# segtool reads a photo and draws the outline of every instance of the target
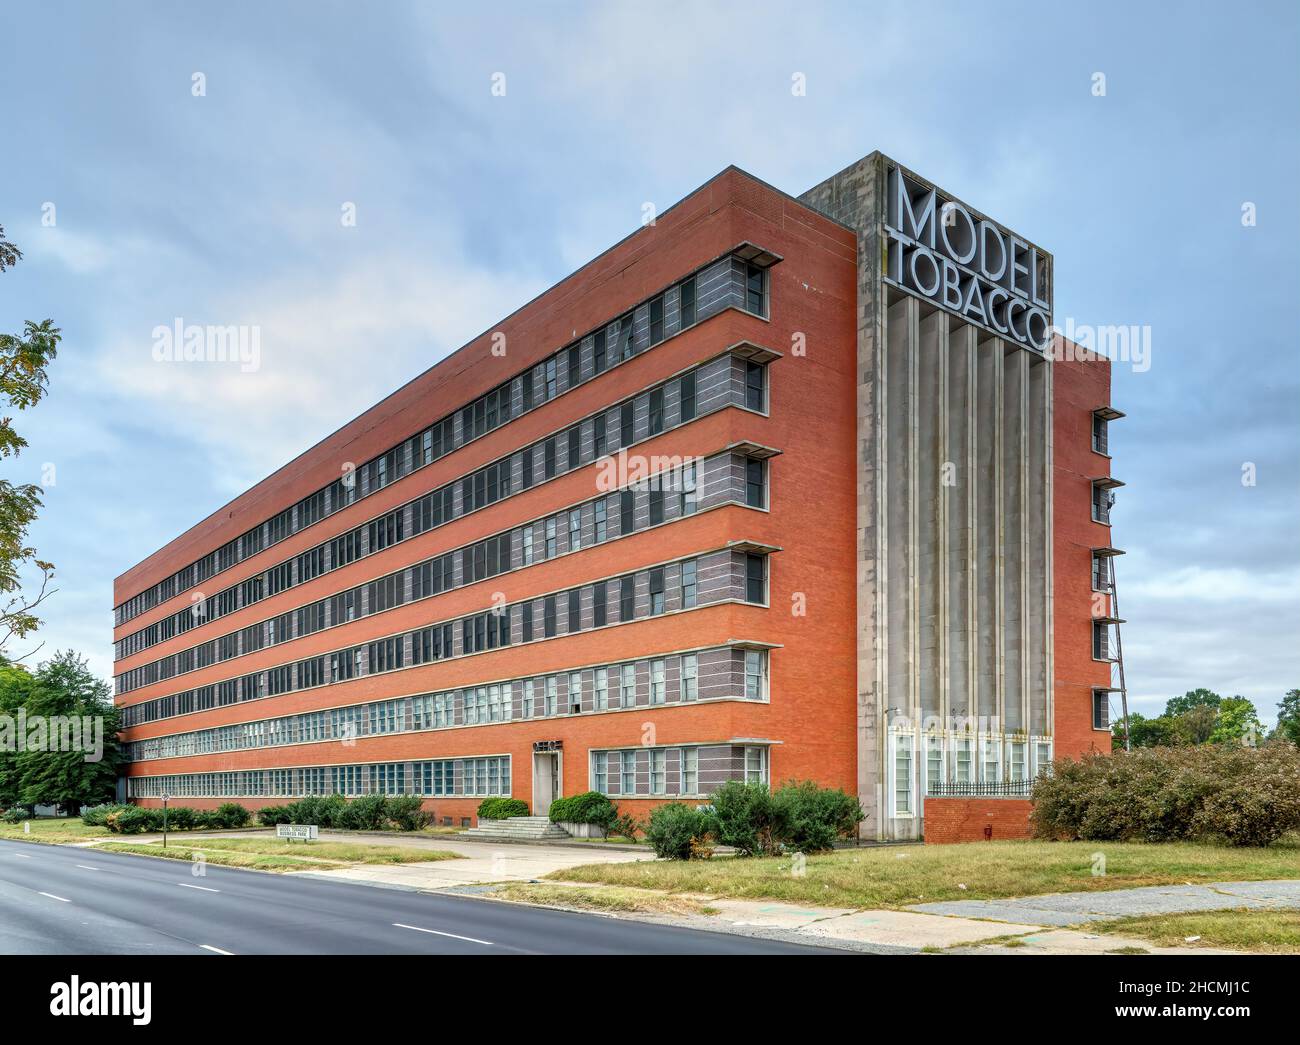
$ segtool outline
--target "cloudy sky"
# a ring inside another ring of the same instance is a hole
[[[1296,364],[1300,158],[1300,18],[1294,3],[1217,5],[884,3],[433,4],[231,3],[226,4],[7,2],[0,13],[7,76],[0,94],[0,222],[27,258],[0,278],[0,330],[50,315],[65,333],[48,400],[17,421],[31,448],[3,469],[14,482],[54,475],[33,543],[58,566],[59,590],[46,606],[46,649],[76,647],[111,674],[111,578],[635,228],[647,201],[663,209],[732,162],[794,195],[877,147],[1054,251],[1057,324],[1138,324],[1150,331],[1150,369],[1116,366],[1114,402],[1130,416],[1112,427],[1115,472],[1126,481],[1115,515],[1128,676],[1138,710],[1154,714],[1168,696],[1198,685],[1251,697],[1268,719],[1283,691],[1300,685],[1300,375]],[[261,326],[261,370],[156,363],[151,356],[153,328],[175,321]],[[355,228],[339,221],[346,203],[356,206]]]

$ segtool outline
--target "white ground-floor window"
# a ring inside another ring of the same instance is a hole
[[[894,811],[896,816],[911,816],[914,812],[912,775],[913,749],[913,736],[906,734],[897,734],[894,738],[894,754],[893,765]]]

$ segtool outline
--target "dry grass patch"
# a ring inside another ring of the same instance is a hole
[[[1300,911],[1286,910],[1230,909],[1218,911],[1163,915],[1139,916],[1093,923],[1086,928],[1098,934],[1119,935],[1144,939],[1159,947],[1187,947],[1224,949],[1277,954],[1300,954]]]
[[[458,859],[460,854],[411,846],[368,845],[360,842],[289,842],[273,838],[223,838],[194,840],[171,844],[165,849],[158,843],[104,842],[97,847],[107,850],[176,859],[192,859],[194,853],[201,853],[209,863],[277,870],[305,870],[324,867],[331,868],[360,864],[395,864]]]
[[[716,858],[706,861],[653,861],[584,865],[553,873],[551,879],[734,898],[773,899],[795,903],[856,908],[898,908],[917,903],[958,899],[989,899],[1081,891],[1107,891],[1138,886],[1300,877],[1300,840],[1291,836],[1264,850],[1185,843],[1166,844],[1020,841],[860,848],[807,857],[803,874],[795,874],[791,858]],[[1095,875],[1099,854],[1104,860],[1105,875]]]
[[[67,818],[35,819],[16,824],[0,823],[0,839],[12,839],[36,842],[60,843],[87,840],[108,836],[112,833],[105,827],[94,827],[84,824],[79,817]],[[24,823],[30,824],[30,832],[24,831]]]
[[[588,888],[558,885],[523,883],[510,883],[495,890],[495,895],[508,900],[548,906],[614,913],[711,914],[718,913],[716,909],[697,899],[632,888],[616,887],[602,887]]]

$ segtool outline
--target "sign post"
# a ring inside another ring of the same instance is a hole
[[[168,813],[168,803],[171,796],[164,792],[161,796],[163,807],[163,836],[162,847],[166,849],[167,845]]]

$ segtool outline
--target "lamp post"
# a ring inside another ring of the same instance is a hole
[[[160,797],[163,805],[163,836],[162,847],[166,849],[167,845],[168,811],[168,802],[170,798],[170,794],[164,793]]]

